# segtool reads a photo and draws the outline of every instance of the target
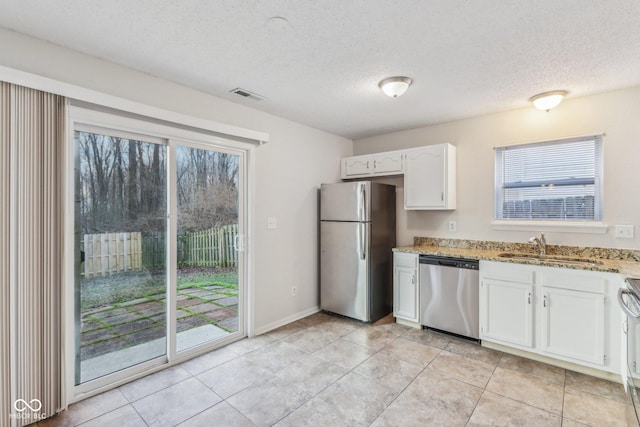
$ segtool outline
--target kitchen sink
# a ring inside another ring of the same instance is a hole
[[[548,262],[562,264],[591,265],[602,265],[601,261],[588,258],[558,256],[541,256],[532,254],[520,253],[507,253],[499,253],[497,257],[515,260]]]

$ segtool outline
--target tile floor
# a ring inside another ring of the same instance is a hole
[[[263,335],[241,341],[73,405],[67,411],[38,425],[42,426],[255,426],[472,426],[625,426],[625,394],[621,385],[488,349],[432,332],[410,329],[394,323],[373,326],[323,313],[318,313]]]

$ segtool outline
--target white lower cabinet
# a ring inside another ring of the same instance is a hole
[[[605,364],[606,357],[604,348],[605,340],[604,332],[605,324],[605,294],[564,289],[550,288],[543,287],[542,330],[542,351],[552,356],[562,356],[580,361],[601,365]]]
[[[505,344],[513,344],[532,348],[533,342],[533,312],[532,308],[533,286],[529,284],[496,280],[486,278],[481,285],[481,304],[486,308],[481,313],[481,334],[484,339],[490,338]]]
[[[622,337],[620,326],[622,320],[615,296],[618,288],[624,285],[623,278],[617,274],[582,270],[497,262],[481,261],[480,266],[481,291],[480,306],[480,340],[498,344],[589,367],[616,373],[620,373],[621,342]]]
[[[393,287],[393,313],[395,318],[415,324],[419,324],[419,291],[418,262],[419,256],[415,254],[394,252]]]

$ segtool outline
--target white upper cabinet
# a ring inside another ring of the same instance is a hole
[[[379,176],[400,175],[404,174],[404,204],[406,210],[451,210],[456,208],[456,147],[450,144],[439,144],[424,147],[343,158],[341,164],[341,179],[369,178]]]
[[[405,151],[404,205],[406,210],[456,209],[456,148],[449,144],[439,144]]]
[[[342,159],[341,170],[341,175],[343,179],[349,179],[363,177],[395,175],[403,174],[402,151],[389,152],[367,155],[347,157]]]

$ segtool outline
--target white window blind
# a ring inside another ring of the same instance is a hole
[[[570,221],[601,221],[602,214],[602,134],[554,141],[496,148],[496,206],[495,219]]]

